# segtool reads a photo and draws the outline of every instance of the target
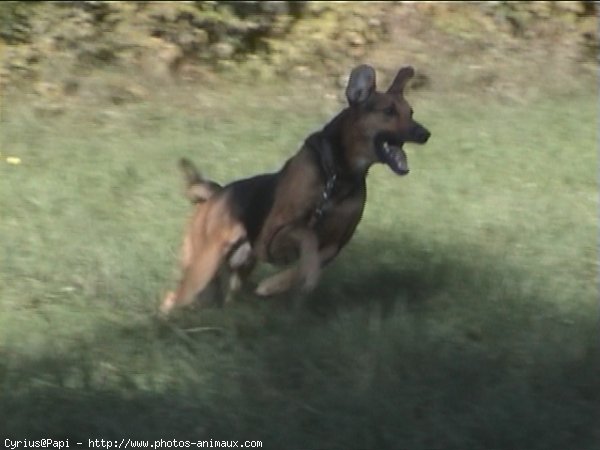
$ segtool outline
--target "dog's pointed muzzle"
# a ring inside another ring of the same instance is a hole
[[[428,140],[432,134],[428,130],[419,123],[415,123],[411,130],[410,135],[413,142],[421,144],[425,144]]]

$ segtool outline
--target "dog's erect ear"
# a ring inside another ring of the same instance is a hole
[[[407,82],[414,76],[415,72],[411,66],[407,66],[400,69],[393,81],[387,92],[387,93],[395,95],[401,95],[403,92]]]
[[[371,94],[375,91],[376,87],[375,79],[376,79],[375,71],[370,65],[360,65],[352,70],[346,90],[346,96],[350,105],[354,105],[362,103],[368,99]]]

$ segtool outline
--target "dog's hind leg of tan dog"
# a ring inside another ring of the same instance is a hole
[[[225,259],[230,257],[230,267],[235,275],[247,264],[251,253],[244,242],[246,235],[245,227],[233,216],[230,211],[228,194],[222,192],[220,185],[204,180],[190,161],[182,159],[179,164],[184,173],[187,183],[186,194],[190,200],[196,204],[196,210],[189,225],[184,238],[181,263],[183,275],[176,291],[167,293],[160,307],[161,313],[166,314],[170,312],[173,307],[190,304],[213,280]]]
[[[167,314],[173,307],[190,304],[208,285],[215,277],[219,269],[237,243],[245,239],[246,233],[243,225],[229,215],[226,202],[219,199],[213,201],[209,200],[206,205],[198,205],[200,209],[194,217],[185,240],[182,265],[183,276],[175,292],[169,293],[164,299],[160,308],[162,314]]]

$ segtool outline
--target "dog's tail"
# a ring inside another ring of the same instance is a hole
[[[206,201],[216,193],[222,189],[220,185],[214,182],[204,179],[194,164],[186,158],[181,158],[179,161],[179,166],[184,175],[186,186],[185,196],[193,203],[200,203]]]

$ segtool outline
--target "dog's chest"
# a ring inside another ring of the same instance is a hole
[[[314,225],[317,229],[331,229],[333,223],[336,228],[344,224],[345,222],[359,220],[363,210],[366,198],[366,188],[364,182],[351,182],[334,178],[324,185],[323,191],[314,211],[312,220]]]

